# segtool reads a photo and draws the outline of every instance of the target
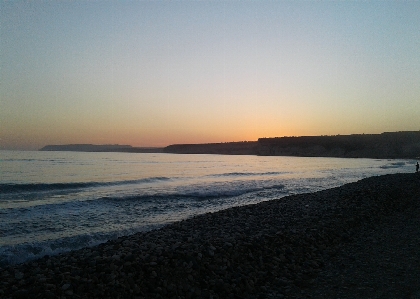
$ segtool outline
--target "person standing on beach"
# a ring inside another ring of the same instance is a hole
[[[416,168],[416,173],[420,172],[419,171],[419,164],[417,161]]]

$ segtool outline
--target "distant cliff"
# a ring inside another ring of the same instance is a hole
[[[277,138],[260,138],[258,141],[258,155],[279,156],[338,157],[353,158],[414,158],[420,156],[420,131],[414,131],[412,132],[388,132],[380,134],[366,134],[323,136],[285,137]]]
[[[213,143],[207,144],[188,144],[170,145],[162,150],[166,153],[191,154],[219,154],[242,155],[283,156],[322,157],[368,158],[413,158],[420,157],[420,131],[414,131],[412,132],[394,132],[378,134],[366,134],[323,136],[284,137],[268,138],[261,138],[257,141],[251,142]]]
[[[163,148],[151,148],[133,147],[130,145],[104,145],[82,144],[68,144],[66,145],[47,145],[40,149],[40,151],[67,151],[90,152],[121,152],[142,153],[161,153]]]

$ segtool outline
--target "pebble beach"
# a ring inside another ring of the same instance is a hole
[[[278,199],[201,215],[165,226],[160,229],[119,238],[96,246],[24,263],[0,268],[0,298],[336,298],[337,294],[344,298],[407,298],[420,298],[420,258],[419,224],[420,174],[394,174],[368,178],[336,188],[305,194],[293,195]],[[367,270],[380,269],[389,275],[363,288],[357,278]],[[410,244],[389,244],[386,236],[394,236],[394,240],[409,240]],[[385,293],[374,288],[381,283],[391,288]],[[380,254],[374,253],[388,251],[391,260],[383,261]],[[398,238],[406,225],[410,229],[405,237]],[[409,267],[410,271],[400,271]]]

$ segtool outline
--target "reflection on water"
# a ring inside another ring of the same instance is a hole
[[[235,206],[259,202],[297,193],[316,191],[337,186],[369,176],[389,173],[414,171],[414,161],[392,160],[281,157],[152,154],[112,153],[44,152],[20,152],[0,151],[0,160],[2,172],[0,186],[0,264],[22,261],[32,257],[40,256],[92,245],[119,236],[151,228],[199,214]]]

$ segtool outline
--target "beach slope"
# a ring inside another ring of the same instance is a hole
[[[97,246],[22,264],[0,268],[0,298],[7,298],[338,298],[416,298],[420,288],[420,225],[419,212],[420,176],[416,174],[395,174],[369,178],[339,187],[314,193],[294,195],[279,199],[202,215],[166,226],[161,229],[120,238]],[[384,273],[379,278],[374,275],[378,273]]]

